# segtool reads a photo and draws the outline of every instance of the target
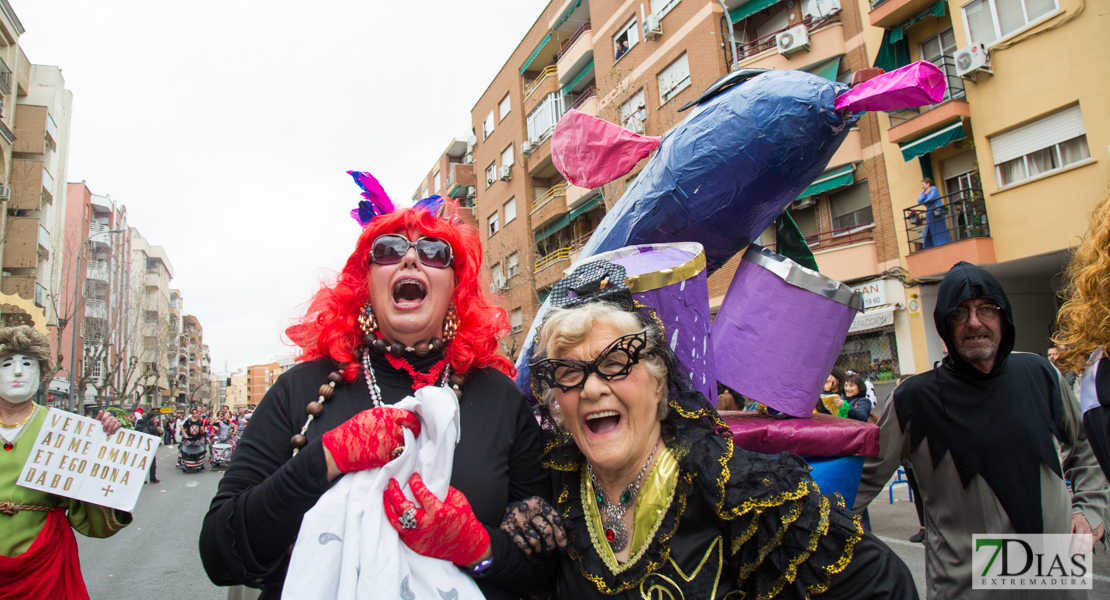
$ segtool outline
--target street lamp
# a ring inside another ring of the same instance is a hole
[[[71,319],[76,316],[78,304],[78,290],[80,283],[80,274],[81,270],[80,265],[81,256],[84,251],[87,244],[94,238],[100,235],[109,235],[128,232],[124,229],[117,229],[103,231],[91,234],[79,247],[77,259],[77,265],[75,269],[75,280],[73,290],[73,307]],[[77,329],[71,330],[71,346],[69,376],[69,387],[70,404],[71,411],[77,411],[77,399],[75,393],[75,381],[74,377],[75,365]]]

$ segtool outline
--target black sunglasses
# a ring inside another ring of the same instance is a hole
[[[570,359],[547,358],[530,364],[534,376],[550,387],[556,387],[565,392],[578,388],[582,388],[591,373],[595,374],[607,381],[619,380],[628,376],[635,365],[639,362],[642,353],[647,344],[647,331],[643,331],[619,337],[593,360],[588,362]]]
[[[453,254],[450,244],[440,238],[428,237],[423,237],[414,242],[399,234],[387,234],[379,236],[373,243],[371,250],[371,261],[381,265],[391,265],[399,263],[410,248],[416,248],[418,257],[421,263],[427,266],[440,269],[450,267],[453,261]]]

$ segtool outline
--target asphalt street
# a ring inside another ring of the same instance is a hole
[[[198,541],[202,520],[217,489],[220,473],[207,470],[186,474],[175,468],[176,446],[159,448],[157,474],[162,483],[145,485],[135,509],[133,523],[109,539],[92,539],[77,535],[80,552],[82,571],[90,596],[94,600],[225,600],[227,591],[212,584],[204,573],[198,550]]]
[[[228,598],[227,589],[214,586],[204,573],[198,552],[198,538],[203,517],[216,490],[222,471],[204,471],[185,474],[175,467],[176,447],[161,447],[158,452],[158,473],[161,483],[146,485],[134,512],[135,522],[113,537],[102,541],[78,536],[83,574],[92,600],[223,600]],[[891,501],[891,495],[885,489],[872,503],[869,511],[873,532],[904,560],[913,574],[921,596],[925,599],[925,567],[924,546],[907,541],[918,529],[916,513],[905,484],[897,484]],[[1110,600],[1110,554],[1101,551],[1094,559],[1095,583],[1090,596],[1091,600]]]

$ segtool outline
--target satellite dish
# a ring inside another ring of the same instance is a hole
[[[472,135],[467,138],[467,144],[472,147],[475,146],[478,140],[477,140],[476,136]]]

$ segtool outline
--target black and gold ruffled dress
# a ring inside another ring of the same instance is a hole
[[[821,594],[823,598],[917,598],[917,592],[908,568],[891,550],[861,528],[858,518],[849,514],[839,494],[822,495],[810,475],[808,465],[794,454],[762,455],[735,448],[728,428],[694,391],[672,394],[669,413],[663,423],[664,443],[636,498],[629,561],[619,564],[603,534],[602,520],[587,472],[585,459],[571,438],[545,417],[546,450],[543,463],[556,474],[556,507],[566,522],[568,541],[557,584],[556,598],[633,598],[679,600],[734,598],[806,598]]]

